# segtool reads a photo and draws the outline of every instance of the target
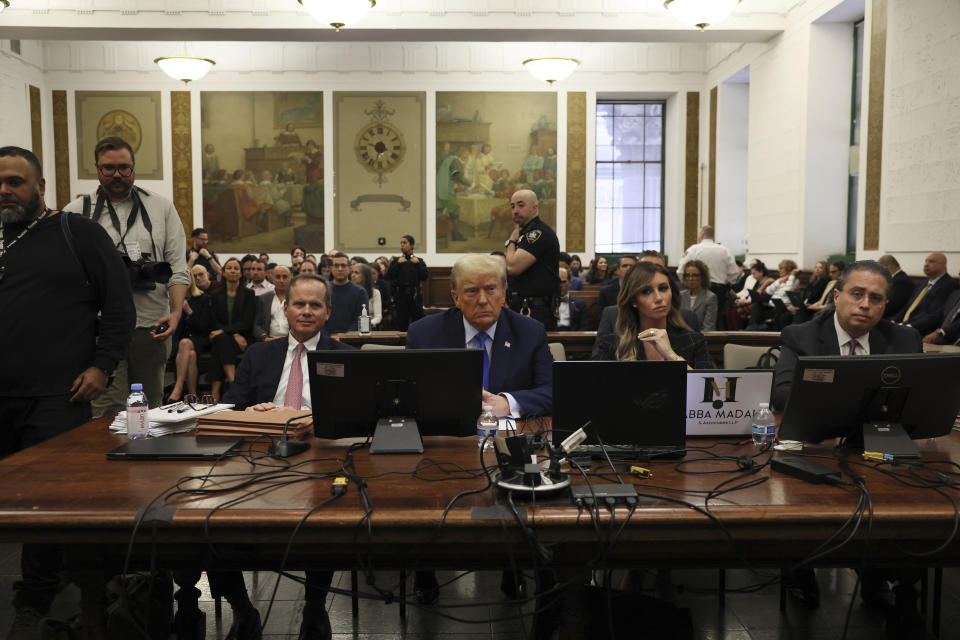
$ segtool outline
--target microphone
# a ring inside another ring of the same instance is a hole
[[[312,412],[311,413],[295,416],[286,421],[281,435],[279,439],[276,443],[272,444],[269,450],[274,457],[285,458],[297,455],[306,451],[310,448],[310,443],[305,441],[293,440],[288,439],[287,430],[291,423],[302,418],[312,416]]]
[[[567,459],[588,437],[586,430],[593,422],[589,421],[580,428],[561,442],[560,446],[555,450],[550,448],[550,463],[548,471],[551,478],[558,479],[561,475],[560,468]]]

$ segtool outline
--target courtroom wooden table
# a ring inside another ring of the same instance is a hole
[[[480,457],[474,438],[426,440],[424,455],[370,455],[365,448],[354,453],[356,473],[367,481],[371,510],[368,531],[358,487],[351,481],[347,493],[312,513],[293,541],[295,550],[334,567],[353,567],[359,555],[376,560],[379,566],[407,566],[413,559],[434,567],[488,567],[507,564],[510,554],[530,553],[517,525],[502,505],[507,501],[500,489],[487,490],[459,499],[439,527],[443,510],[457,493],[486,488],[487,478],[447,473],[435,467],[422,468],[417,479],[411,475],[426,459],[479,471]],[[811,551],[850,517],[859,494],[850,488],[808,484],[765,470],[743,478],[766,477],[767,482],[711,500],[708,508],[736,541],[732,544],[713,521],[695,509],[656,496],[676,497],[703,508],[703,494],[681,492],[708,490],[728,478],[737,465],[731,460],[685,462],[683,470],[721,472],[710,475],[680,473],[674,461],[645,463],[655,474],[648,480],[623,476],[646,494],[607,560],[621,566],[660,565],[742,566],[744,562],[780,566]],[[0,540],[81,544],[128,543],[138,512],[181,477],[206,474],[211,465],[202,463],[106,461],[104,453],[123,442],[123,437],[110,434],[103,418],[0,461],[4,487],[0,502]],[[205,542],[281,546],[289,541],[295,526],[311,508],[331,496],[331,480],[325,477],[275,488],[210,514],[217,505],[241,494],[195,497],[181,496],[167,503],[173,508],[152,534],[147,526],[136,541],[172,545]],[[904,551],[932,548],[949,537],[956,516],[951,501],[934,491],[909,488],[871,469],[858,467],[869,487],[874,509],[869,548],[872,561],[905,562]],[[596,554],[597,534],[588,514],[578,512],[566,493],[550,498],[515,497],[515,502],[541,543],[553,544],[557,564],[580,566]],[[309,452],[289,460],[306,471],[319,474],[338,472],[347,447],[342,443],[314,439]],[[960,435],[920,443],[926,460],[960,460]],[[849,563],[862,560],[867,530],[865,523],[851,543],[822,562]],[[241,458],[218,463],[207,486],[217,488],[229,480],[222,475],[257,471]],[[687,444],[709,447],[716,455],[739,456],[754,454],[752,446],[700,439]],[[956,562],[960,545],[955,540],[934,557],[923,561]],[[623,505],[616,509],[616,522],[622,523],[629,511]],[[686,460],[696,460],[705,454],[691,449]],[[610,513],[604,506],[599,517],[606,527]],[[482,511],[477,508],[494,507],[493,516]],[[594,470],[603,471],[604,463],[594,462]],[[493,466],[493,455],[487,452],[486,463]],[[209,516],[209,535],[203,530]],[[829,447],[817,450],[829,456]]]

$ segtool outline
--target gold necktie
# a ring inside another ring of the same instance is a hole
[[[910,316],[915,309],[928,291],[932,285],[928,281],[927,285],[924,287],[914,300],[905,313],[903,322],[907,322],[909,320]]]

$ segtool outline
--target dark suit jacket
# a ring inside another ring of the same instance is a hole
[[[616,305],[620,289],[620,279],[614,279],[613,281],[603,286],[600,290],[597,297],[597,304],[599,308],[603,309],[611,305]]]
[[[254,342],[253,331],[253,322],[256,310],[257,296],[250,290],[245,287],[241,286],[237,289],[232,316],[228,317],[226,287],[220,287],[211,294],[213,318],[212,330],[221,329],[226,333],[231,334],[239,333],[250,343]]]
[[[914,280],[901,269],[892,279],[890,293],[884,315],[885,319],[892,319],[905,309],[908,301],[912,298],[912,293],[915,287]]]
[[[613,305],[604,308],[601,314],[596,337],[592,350],[591,357],[592,360],[601,360],[601,350],[605,337],[615,333],[616,329],[616,322],[618,313],[617,307]],[[681,308],[680,312],[684,320],[694,331],[699,332],[701,328],[699,320],[694,312],[690,309]]]
[[[949,296],[958,286],[957,281],[948,274],[944,274],[925,295],[907,321],[910,325],[918,330],[922,336],[933,331],[940,326],[943,309]],[[896,322],[902,322],[906,311],[927,284],[926,279],[916,285],[908,303],[896,316]]]
[[[772,409],[780,411],[785,407],[791,389],[798,356],[806,356],[841,355],[834,323],[834,311],[826,310],[809,322],[785,327],[781,333],[782,343],[781,354],[775,367],[772,400]],[[921,337],[915,329],[894,324],[883,319],[869,334],[870,354],[918,353],[922,351]]]
[[[570,313],[570,327],[557,327],[558,331],[589,331],[589,317],[585,300],[570,296],[568,302]],[[560,305],[565,304],[561,300]]]
[[[576,276],[570,275],[570,291],[579,291],[583,290],[583,283],[582,279]]]
[[[256,341],[262,341],[269,336],[269,330],[271,319],[272,304],[276,296],[274,292],[256,297],[256,308],[252,332]]]
[[[495,394],[510,393],[519,404],[523,415],[552,415],[552,367],[553,359],[548,347],[546,333],[542,323],[505,308],[501,312],[493,342],[488,391]],[[455,308],[451,308],[442,313],[429,315],[411,324],[407,332],[406,345],[407,349],[444,348],[462,348],[466,347],[462,312]]]
[[[252,344],[247,350],[236,372],[235,380],[223,397],[222,402],[235,404],[238,410],[260,403],[273,401],[281,378],[288,343],[288,339],[277,339],[271,341]],[[335,340],[324,334],[320,338],[316,350],[334,350],[353,349],[354,347]]]
[[[953,344],[960,340],[960,313],[954,313],[960,303],[960,289],[953,292],[947,299],[943,308],[943,312],[940,326],[944,331],[944,335],[937,338],[936,344]]]

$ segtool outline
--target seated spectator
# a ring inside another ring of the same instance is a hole
[[[296,246],[292,248],[290,253],[291,259],[295,257],[305,258],[306,252],[304,248],[300,246]]]
[[[954,290],[947,299],[942,309],[939,327],[923,337],[923,342],[933,344],[957,344],[960,339],[960,288]]]
[[[746,330],[762,331],[767,330],[780,330],[792,321],[792,315],[785,309],[790,302],[787,292],[796,290],[799,285],[797,278],[798,268],[794,261],[787,259],[780,261],[778,266],[779,274],[778,278],[766,286],[763,292],[763,301],[760,305],[754,304],[751,309],[751,323]],[[773,300],[778,300],[784,304],[782,312],[774,305]]]
[[[267,341],[286,336],[289,330],[284,307],[287,289],[292,276],[290,269],[282,264],[274,268],[275,287],[272,295],[258,297],[253,329],[254,339],[258,341]]]
[[[601,256],[591,261],[591,266],[582,279],[585,283],[592,284],[596,284],[605,282],[608,276],[608,266],[606,258]]]
[[[624,280],[617,303],[618,312],[615,333],[604,336],[593,359],[604,360],[686,360],[690,369],[712,369],[714,365],[709,355],[706,341],[702,334],[691,330],[680,314],[680,295],[678,287],[664,267],[648,262],[641,262],[629,272]]]
[[[319,275],[328,282],[331,282],[332,260],[329,256],[324,255],[320,257],[319,268]]]
[[[298,274],[301,266],[304,261],[303,256],[297,255],[291,257],[291,266],[290,264],[291,271],[294,275],[294,276]]]
[[[943,253],[933,252],[926,257],[923,268],[926,279],[917,284],[905,308],[896,316],[895,321],[916,328],[923,337],[937,329],[940,325],[947,299],[958,286],[957,281],[947,274],[947,259]]]
[[[560,266],[559,275],[561,287],[560,296],[560,303],[558,309],[557,331],[589,331],[589,319],[585,300],[569,296],[571,276],[566,268]]]
[[[809,320],[813,318],[815,314],[824,309],[832,307],[834,303],[834,299],[833,292],[837,281],[847,265],[842,261],[836,261],[828,267],[829,278],[825,280],[820,297],[813,301],[805,303],[804,308],[795,310],[793,323],[798,324]]]
[[[750,269],[750,273],[754,283],[748,288],[745,286],[742,292],[748,294],[744,297],[738,297],[735,303],[739,320],[742,325],[747,325],[751,323],[751,319],[754,313],[754,306],[751,301],[756,296],[761,302],[767,288],[774,280],[767,275],[767,269],[765,264],[759,260],[754,260]],[[756,313],[759,315],[759,308]]]
[[[709,269],[705,263],[699,260],[687,261],[683,268],[683,277],[686,288],[681,293],[681,308],[691,310],[696,314],[702,331],[716,331],[718,312],[718,300],[716,294],[709,289],[710,278]]]
[[[340,333],[357,330],[359,317],[363,306],[370,303],[366,291],[361,287],[350,281],[349,262],[348,256],[339,252],[332,259],[332,310],[330,319],[326,323],[327,330],[331,333]]]
[[[273,284],[266,280],[267,263],[257,259],[250,262],[249,273],[250,279],[247,284],[247,288],[254,292],[255,295],[260,296],[269,293],[273,291]]]
[[[581,258],[577,254],[571,255],[570,270],[571,274],[575,276],[580,277],[580,273],[582,265]]]
[[[559,267],[567,270],[569,279],[569,291],[579,291],[583,290],[583,283],[582,279],[576,276],[571,274],[571,255],[565,252],[561,252],[558,259]]]
[[[310,274],[319,275],[316,265],[312,261],[308,260],[303,260],[300,264],[298,274]]]
[[[756,259],[752,259],[746,263],[742,279],[738,279],[738,284],[733,286],[736,293],[735,304],[749,304],[750,300],[750,292],[755,286],[757,281],[754,275],[753,268],[759,261]]]
[[[886,269],[892,278],[892,282],[889,297],[884,316],[885,319],[891,320],[904,310],[911,297],[914,287],[913,279],[902,270],[899,263],[894,256],[886,254],[876,260]]]
[[[368,297],[369,303],[367,310],[370,320],[371,330],[378,328],[382,320],[382,298],[379,290],[374,285],[373,270],[367,263],[357,262],[351,267],[350,274],[350,278],[353,283],[363,288]]]
[[[619,260],[610,280],[603,286],[598,295],[597,303],[600,308],[605,308],[616,304],[622,281],[625,276],[633,267],[637,262],[637,258],[633,256],[623,256]]]
[[[236,258],[230,258],[223,266],[224,285],[212,295],[212,329],[209,335],[211,342],[211,358],[208,376],[211,381],[211,386],[213,397],[219,400],[223,379],[231,383],[234,379],[237,359],[253,340],[252,328],[256,309],[256,295],[241,285],[241,264]]]
[[[191,284],[178,328],[180,337],[175,358],[176,374],[175,382],[165,404],[178,401],[183,397],[183,392],[185,385],[188,394],[197,395],[198,375],[197,356],[209,352],[211,343],[209,335],[212,330],[213,315],[212,310],[212,299],[199,285],[201,280],[209,284],[209,272],[203,265],[197,264],[191,268]]]

